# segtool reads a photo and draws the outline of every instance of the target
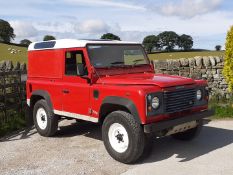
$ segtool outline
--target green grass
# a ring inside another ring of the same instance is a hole
[[[225,106],[212,105],[211,108],[213,108],[215,111],[215,116],[214,114],[213,119],[229,119],[227,118],[231,119],[229,118],[233,119],[233,107],[229,105]]]
[[[149,59],[152,60],[162,60],[171,59],[188,58],[192,58],[196,56],[223,56],[225,55],[225,51],[194,51],[192,52],[177,52],[161,53],[156,53],[148,54]]]
[[[216,119],[225,119],[230,118],[228,119],[233,119],[233,97],[232,97],[229,99],[223,99],[219,100],[216,95],[216,97],[214,97],[210,100],[209,105],[210,108],[215,110],[215,115],[211,118]]]
[[[11,45],[0,43],[0,61],[5,60],[10,60],[15,64],[18,60],[21,63],[26,63],[27,61],[27,49],[26,47],[22,47]],[[9,53],[12,52],[7,49],[9,48],[14,49],[18,51],[19,50],[22,52],[18,52],[14,54]]]
[[[26,122],[23,116],[23,114],[21,114],[22,116],[19,115],[11,118],[8,122],[0,125],[0,137],[4,136],[5,135],[14,131],[16,131],[25,127],[26,126]]]

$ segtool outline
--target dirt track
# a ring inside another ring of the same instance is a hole
[[[233,120],[230,121],[213,121],[206,125],[202,131],[201,135],[196,139],[190,142],[184,142],[176,141],[169,137],[160,139],[154,140],[153,149],[151,155],[135,165],[125,165],[115,161],[108,155],[101,140],[100,130],[100,126],[86,123],[81,124],[77,124],[73,121],[64,121],[61,125],[60,129],[55,137],[51,138],[45,138],[38,135],[34,129],[29,129],[2,139],[0,143],[0,175],[9,174],[52,174],[106,174],[150,174],[181,174],[198,175],[200,174],[233,175]]]

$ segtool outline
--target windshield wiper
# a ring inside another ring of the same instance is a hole
[[[110,63],[112,65],[124,64],[125,63],[121,61],[118,61]]]
[[[137,65],[138,62],[143,61],[145,60],[143,59],[136,59],[138,60],[134,60],[133,63],[134,63],[133,66]]]
[[[125,67],[124,62],[120,61],[118,61],[114,62],[110,63],[109,69],[111,67]]]

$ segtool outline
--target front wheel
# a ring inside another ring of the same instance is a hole
[[[139,123],[136,122],[132,115],[126,112],[122,111],[117,111],[110,113],[105,119],[102,128],[102,136],[104,143],[106,149],[111,156],[116,160],[123,163],[132,163],[139,159],[140,157],[143,153],[145,142],[144,134],[141,127]]]

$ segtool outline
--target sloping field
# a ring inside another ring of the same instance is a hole
[[[223,51],[198,51],[194,52],[176,52],[162,53],[158,53],[148,54],[149,58],[152,60],[172,59],[187,58],[189,58],[197,56],[224,56],[225,52]],[[15,63],[18,61],[21,63],[25,62],[26,64],[27,62],[27,49],[26,47],[22,47],[11,45],[0,43],[0,61],[5,60],[12,60],[14,64]]]
[[[27,60],[27,49],[26,47],[22,47],[11,45],[0,43],[0,61],[5,60],[12,60],[14,64],[15,63],[18,61],[21,63],[25,62],[26,64]]]

